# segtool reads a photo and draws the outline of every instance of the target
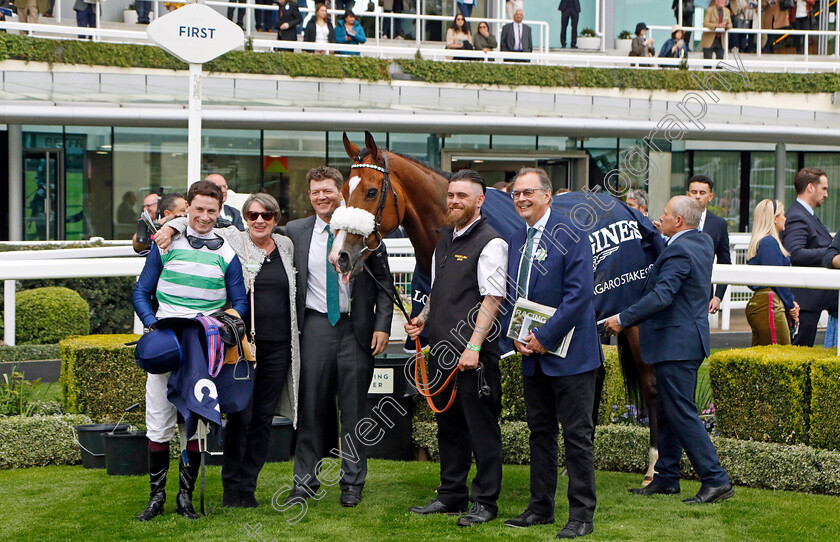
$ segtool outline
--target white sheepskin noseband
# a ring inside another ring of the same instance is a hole
[[[330,220],[330,226],[333,231],[343,230],[349,233],[366,237],[373,232],[375,223],[375,216],[364,209],[342,206],[335,210]]]

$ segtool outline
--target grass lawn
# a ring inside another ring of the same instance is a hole
[[[220,467],[208,467],[208,502],[212,510],[207,517],[192,522],[174,514],[177,479],[171,468],[166,514],[146,524],[133,519],[144,507],[148,496],[148,477],[111,477],[102,470],[86,470],[81,467],[51,467],[0,471],[0,486],[5,494],[4,506],[0,508],[0,540],[21,541],[85,540],[90,541],[181,540],[187,541],[302,540],[355,541],[494,540],[552,540],[566,519],[565,478],[559,480],[557,515],[558,524],[522,530],[503,527],[501,520],[519,514],[526,507],[529,491],[527,466],[505,466],[499,520],[466,530],[456,527],[453,517],[421,517],[407,513],[408,506],[427,503],[438,480],[438,463],[371,461],[363,503],[354,510],[340,507],[338,487],[326,487],[326,496],[320,501],[311,502],[307,515],[294,525],[287,522],[300,512],[300,506],[280,513],[269,504],[273,493],[291,481],[291,463],[269,464],[262,473],[257,496],[262,506],[253,510],[221,508]],[[596,477],[599,502],[595,520],[595,533],[584,540],[659,541],[840,541],[840,499],[833,497],[738,487],[735,497],[718,505],[688,506],[679,501],[697,492],[698,482],[683,482],[683,496],[637,497],[625,491],[639,482],[641,475],[598,471]],[[262,524],[261,530],[249,538],[244,526]]]

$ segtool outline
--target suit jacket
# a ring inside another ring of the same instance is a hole
[[[800,202],[794,201],[787,210],[785,227],[780,236],[785,249],[790,253],[791,265],[796,266],[818,267],[822,265],[826,250],[832,243],[832,237],[828,229],[816,216],[811,214]],[[804,311],[816,311],[826,309],[833,305],[837,297],[835,292],[827,290],[801,289],[792,289],[795,298]]]
[[[665,248],[649,272],[642,299],[619,314],[621,325],[625,327],[639,325],[642,358],[645,363],[654,364],[667,361],[701,360],[709,356],[708,293],[711,287],[711,276],[714,258],[714,250],[711,238],[697,230],[688,230]]]
[[[277,22],[278,36],[278,40],[293,41],[297,41],[297,26],[302,24],[303,20],[297,3],[293,0],[287,0],[284,5],[280,5],[279,14]],[[284,30],[280,30],[280,26],[284,23],[288,23],[289,27]]]
[[[592,248],[587,236],[583,236],[575,244],[565,232],[576,231],[568,220],[553,209],[539,243],[533,250],[546,249],[546,258],[541,262],[533,262],[529,282],[528,299],[557,309],[554,315],[534,333],[538,341],[549,350],[553,350],[571,329],[575,329],[566,357],[562,358],[548,353],[522,357],[522,368],[524,376],[533,376],[537,363],[547,376],[569,376],[593,370],[601,365],[603,357],[595,320],[593,301],[594,297],[594,278],[592,270]],[[517,297],[516,281],[527,235],[527,227],[516,231],[509,239],[507,314],[509,314]]]
[[[513,25],[515,23],[508,23],[503,26],[500,38],[501,50],[510,52],[514,51],[515,43],[515,39]],[[532,52],[533,48],[532,44],[531,29],[529,25],[522,23],[522,35],[520,39],[522,47],[522,52]]]
[[[703,48],[711,47],[714,41],[717,32],[724,31],[716,29],[719,21],[717,8],[713,5],[705,9],[705,13],[703,25],[707,30],[702,35],[700,45]],[[729,9],[725,7],[723,8],[723,20],[729,24],[729,28],[732,28],[731,15]],[[724,43],[722,39],[720,43]]]
[[[231,221],[236,228],[240,231],[245,231],[245,228],[242,217],[241,212],[235,208],[225,204],[223,210],[223,214],[227,216],[232,216]]]
[[[727,223],[725,219],[707,211],[704,225],[702,231],[711,237],[714,245],[714,253],[717,259],[717,263],[724,264],[731,264],[731,257]],[[724,284],[718,284],[714,289],[712,296],[717,297],[722,300],[728,285]]]
[[[581,9],[579,0],[561,0],[557,10],[564,12],[580,13]]]
[[[386,290],[380,289],[370,276],[364,271],[351,280],[350,316],[353,322],[357,340],[364,350],[369,352],[374,330],[389,333],[393,314],[393,283],[387,260],[387,256],[383,243],[368,259],[366,264]],[[286,234],[294,243],[294,261],[297,272],[297,295],[296,304],[299,326],[303,326],[308,279],[308,264],[309,250],[316,216],[290,221],[286,226]]]

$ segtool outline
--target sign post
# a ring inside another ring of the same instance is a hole
[[[184,6],[160,18],[156,19],[148,26],[147,33],[150,39],[163,49],[189,64],[189,89],[188,100],[189,104],[188,129],[188,186],[199,180],[201,173],[202,76],[202,64],[244,45],[244,33],[242,29],[209,6],[198,3],[192,3]]]

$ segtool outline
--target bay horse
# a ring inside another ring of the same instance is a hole
[[[362,271],[366,257],[382,242],[383,237],[403,225],[414,247],[418,266],[426,272],[430,273],[432,257],[439,235],[437,230],[445,223],[448,174],[401,154],[379,148],[370,133],[366,130],[364,150],[352,143],[345,133],[343,139],[345,150],[353,162],[350,176],[342,189],[345,206],[338,208],[330,221],[336,233],[329,259],[345,282]],[[618,336],[618,350],[627,393],[630,400],[647,407],[650,429],[650,447],[649,466],[644,479],[645,485],[652,480],[658,454],[655,376],[652,367],[642,362],[638,328],[628,328]],[[511,222],[505,224],[503,219],[487,216],[491,223],[505,237],[503,229],[511,227]],[[599,382],[593,414],[596,422],[602,389]],[[508,199],[509,207],[518,228],[521,220],[515,212],[512,200]]]

